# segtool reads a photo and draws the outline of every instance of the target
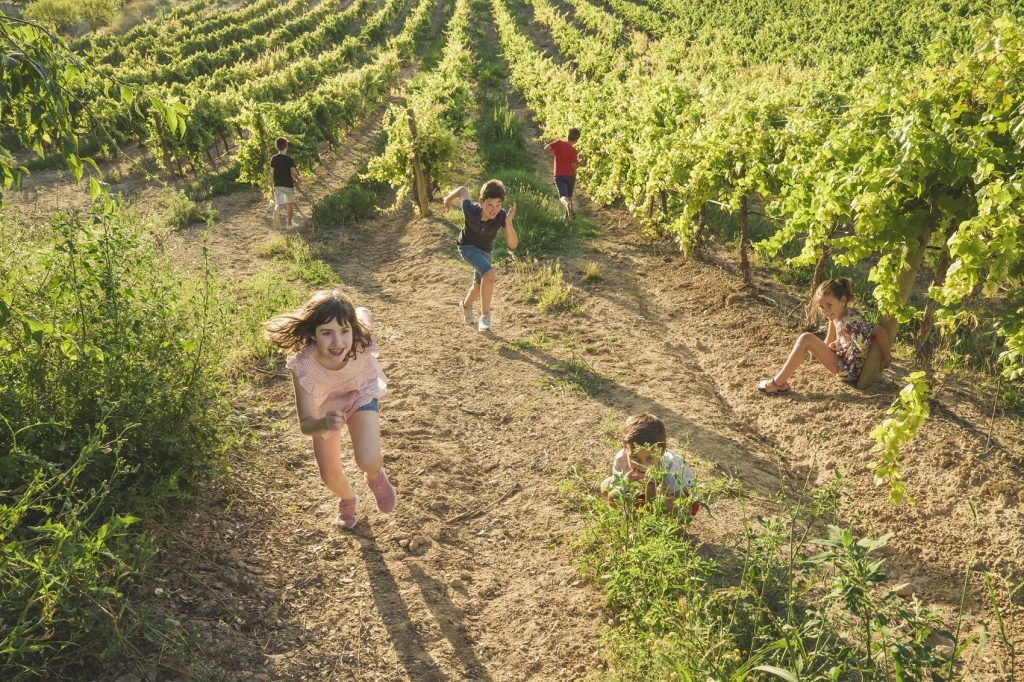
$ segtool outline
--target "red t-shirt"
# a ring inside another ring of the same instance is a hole
[[[576,150],[571,143],[561,140],[552,143],[550,148],[554,155],[554,167],[553,172],[554,176],[572,176],[576,175],[575,164],[578,163],[578,155]]]

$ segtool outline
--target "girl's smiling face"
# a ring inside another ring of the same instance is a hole
[[[831,321],[840,320],[844,317],[847,301],[845,298],[839,299],[823,293],[818,299],[818,305],[823,315]]]
[[[325,323],[317,326],[314,333],[314,349],[316,357],[325,367],[337,369],[344,366],[353,343],[352,328],[345,322],[340,322],[335,318]]]

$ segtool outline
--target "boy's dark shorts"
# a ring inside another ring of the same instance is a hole
[[[576,175],[567,175],[563,176],[554,176],[555,183],[559,193],[559,197],[572,198],[576,179]]]

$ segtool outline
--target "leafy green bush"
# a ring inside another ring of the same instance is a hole
[[[224,170],[217,173],[207,174],[187,186],[185,191],[196,202],[215,196],[223,195],[247,187],[238,182],[241,166],[237,163],[233,163]]]
[[[312,223],[319,229],[342,226],[351,222],[368,218],[375,214],[380,194],[386,186],[383,183],[356,177],[343,188],[315,202],[312,208]]]
[[[26,5],[24,12],[24,18],[55,28],[59,32],[66,33],[81,20],[81,11],[79,3],[74,0],[34,0]]]
[[[33,0],[25,6],[24,18],[51,26],[60,32],[67,33],[81,22],[85,22],[90,30],[94,30],[111,22],[122,4],[121,0]]]
[[[197,223],[204,223],[208,226],[212,224],[217,216],[217,212],[209,202],[198,203],[184,191],[178,191],[164,199],[161,204],[165,224],[172,229],[183,229]]]
[[[116,647],[124,633],[125,589],[153,550],[144,522],[172,499],[191,496],[195,482],[205,478],[228,440],[230,411],[223,378],[269,356],[266,343],[257,337],[258,322],[296,303],[298,292],[268,272],[238,286],[221,286],[206,269],[199,277],[176,271],[158,251],[157,238],[135,211],[115,205],[104,214],[56,214],[43,238],[20,226],[17,232],[0,223],[0,512],[0,677],[36,677],[53,671],[73,655],[77,663]]]

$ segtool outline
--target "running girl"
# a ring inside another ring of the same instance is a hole
[[[813,300],[830,323],[824,342],[813,333],[804,333],[799,336],[786,362],[773,378],[760,381],[757,388],[765,394],[780,394],[790,391],[789,380],[804,361],[808,350],[831,373],[852,384],[857,382],[863,367],[869,345],[873,342],[878,343],[882,356],[882,368],[887,367],[891,360],[889,338],[884,326],[870,324],[858,311],[850,307],[853,301],[852,285],[848,277],[825,281],[818,287]]]
[[[301,432],[312,437],[314,453],[323,482],[339,499],[336,525],[348,529],[356,524],[357,498],[342,467],[340,452],[341,426],[347,425],[357,465],[361,470],[381,512],[390,513],[396,505],[396,493],[382,466],[378,411],[378,400],[386,393],[386,378],[378,361],[378,347],[372,335],[373,319],[367,308],[356,308],[344,294],[336,290],[320,290],[298,310],[279,315],[264,323],[265,335],[269,340],[290,353],[286,364],[292,373]]]

